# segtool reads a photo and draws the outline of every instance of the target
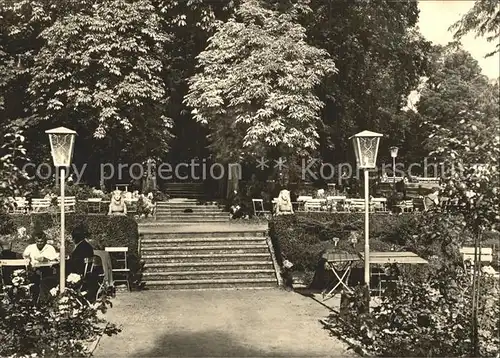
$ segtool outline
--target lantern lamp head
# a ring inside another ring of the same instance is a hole
[[[349,138],[353,141],[356,157],[357,164],[359,168],[364,169],[374,169],[376,166],[376,162],[380,140],[383,136],[382,134],[369,131],[365,130]]]
[[[395,146],[391,146],[393,147],[390,147],[390,151],[391,155],[392,158],[396,158],[398,154],[398,150],[399,148]]]
[[[71,163],[72,159],[76,132],[70,129],[63,127],[60,127],[45,131],[45,133],[49,135],[49,139],[51,148],[51,153],[53,161],[55,167],[69,167]]]

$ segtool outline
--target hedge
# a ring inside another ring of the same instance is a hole
[[[140,271],[142,269],[138,252],[138,244],[139,240],[138,227],[136,221],[132,218],[125,216],[89,215],[74,213],[69,213],[65,215],[66,231],[69,234],[75,226],[81,223],[87,226],[89,232],[89,236],[88,240],[94,248],[102,250],[107,246],[128,247],[128,263],[132,276],[132,282],[136,282],[140,281]],[[40,213],[42,214],[20,215],[4,215],[0,218],[3,222],[0,226],[5,228],[9,228],[11,232],[16,232],[17,228],[25,227],[29,234],[35,227],[44,230],[55,228],[59,228],[60,216],[55,214]],[[4,249],[8,249],[11,244],[13,252],[22,253],[26,246],[33,242],[30,236],[26,236],[24,240],[21,240],[14,235],[10,235],[3,239]],[[73,246],[71,240],[67,240],[67,253],[71,252]],[[1,234],[7,234],[7,231]]]
[[[332,239],[337,236],[339,240],[337,249],[354,253],[364,251],[364,213],[298,213],[294,215],[286,215],[274,217],[269,223],[270,235],[276,254],[278,263],[281,267],[283,257],[293,263],[292,272],[304,274],[306,282],[310,282],[317,269],[321,254],[326,249],[334,246]],[[407,235],[411,235],[418,222],[414,214],[392,215],[384,214],[370,214],[370,251],[388,251],[405,243]],[[358,232],[358,243],[353,246],[348,238],[352,231]]]

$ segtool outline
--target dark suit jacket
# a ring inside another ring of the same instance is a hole
[[[94,254],[94,250],[90,243],[84,240],[78,244],[70,255],[68,262],[68,273],[76,273],[80,275],[83,275],[85,268],[85,258],[93,258]]]

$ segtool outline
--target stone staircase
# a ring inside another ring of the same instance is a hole
[[[229,213],[224,211],[216,204],[208,203],[206,204],[199,202],[195,199],[181,198],[174,198],[167,201],[157,203],[156,216],[156,220],[160,222],[225,222],[229,220]]]
[[[157,229],[150,232],[143,230],[140,234],[141,238],[140,249],[142,259],[145,263],[143,275],[143,279],[148,289],[159,289],[163,290],[176,289],[249,288],[262,288],[277,287],[278,283],[274,262],[272,250],[269,246],[264,230],[243,230],[171,232],[167,229],[161,230]]]
[[[204,186],[203,182],[198,182],[194,183],[167,183],[165,192],[172,198],[182,198],[201,199],[206,197],[205,193]]]

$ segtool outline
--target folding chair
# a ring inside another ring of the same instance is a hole
[[[96,300],[103,294],[114,296],[113,276],[112,271],[110,253],[103,250],[94,250],[94,258],[92,266],[92,273],[97,277],[98,281],[98,288],[96,294]]]
[[[114,279],[114,283],[126,283],[128,289],[130,292],[130,270],[128,267],[127,259],[128,247],[105,247],[105,251],[109,253],[110,255],[114,254],[114,262],[116,262],[117,268],[113,267],[112,270],[113,274],[115,274],[119,277],[124,277],[120,279]]]
[[[254,212],[254,215],[257,216],[261,215],[265,216],[269,214],[270,214],[270,212],[265,210],[264,208],[263,199],[252,199],[253,208]]]
[[[0,259],[0,268],[2,287],[3,292],[3,287],[12,287],[12,276],[15,270],[20,269],[28,270],[29,261],[22,259]],[[28,284],[21,285],[21,287],[26,290],[28,297],[31,293],[31,289],[33,286],[32,282]]]

